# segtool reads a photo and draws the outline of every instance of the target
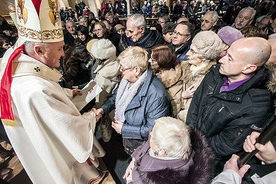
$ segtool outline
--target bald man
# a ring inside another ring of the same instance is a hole
[[[260,38],[253,37],[249,38],[242,38],[233,43],[228,50],[226,56],[219,60],[219,64],[213,66],[205,77],[201,84],[197,89],[195,93],[189,109],[186,121],[193,128],[199,129],[207,138],[216,155],[216,168],[219,172],[223,167],[223,165],[233,153],[236,153],[242,150],[243,143],[246,137],[254,130],[261,130],[266,124],[266,119],[272,115],[272,102],[270,93],[265,86],[267,81],[266,74],[267,70],[263,66],[270,56],[271,51],[271,47],[267,40]]]

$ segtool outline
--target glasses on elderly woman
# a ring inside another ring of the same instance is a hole
[[[134,68],[127,67],[123,67],[125,66],[120,65],[120,71],[123,72],[124,72],[128,70],[132,69]]]

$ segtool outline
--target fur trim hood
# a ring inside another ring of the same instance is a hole
[[[194,78],[200,75],[204,75],[205,76],[211,67],[212,66],[218,63],[215,61],[209,61],[207,65],[201,68],[193,74],[192,75],[191,67],[192,65],[187,62],[183,62],[181,63],[182,65],[182,70],[185,71],[184,76],[183,74],[183,79],[185,83],[187,83],[193,80],[194,80]]]
[[[182,69],[179,63],[173,70],[173,68],[169,70],[164,71],[157,73],[156,74],[157,77],[161,80],[165,87],[165,88],[169,88],[177,83],[183,79],[181,79],[182,77]]]
[[[270,65],[272,66],[267,66],[267,67],[270,71],[271,73],[270,78],[267,85],[268,89],[273,93],[275,93],[276,91],[276,66],[274,65]]]

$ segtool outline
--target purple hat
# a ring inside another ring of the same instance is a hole
[[[239,39],[244,37],[242,33],[237,29],[233,27],[229,26],[226,26],[222,28],[218,31],[217,35],[221,38],[223,42],[227,44],[229,46],[234,42]]]

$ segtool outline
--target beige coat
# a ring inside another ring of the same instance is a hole
[[[106,60],[96,68],[93,72],[96,76],[94,80],[103,90],[96,98],[96,106],[99,107],[105,102],[108,97],[113,91],[117,86],[120,80],[119,78],[120,72],[120,65],[115,56]]]
[[[200,84],[203,79],[211,67],[212,65],[216,64],[216,61],[209,61],[207,64],[206,62],[202,63],[199,67],[196,67],[192,65],[187,62],[182,62],[181,65],[183,71],[183,91],[185,91],[192,85],[193,85],[197,88]],[[188,111],[192,98],[188,98],[188,99],[181,98],[181,109],[177,116],[178,118],[179,119],[185,122]]]
[[[183,82],[182,78],[183,72],[181,67],[179,63],[173,70],[173,68],[169,70],[164,70],[156,74],[159,79],[160,77],[160,79],[164,85],[168,94],[170,97],[173,110],[173,114],[176,118],[176,116],[180,110],[181,106],[180,97],[181,99],[182,88]]]

